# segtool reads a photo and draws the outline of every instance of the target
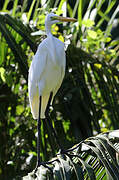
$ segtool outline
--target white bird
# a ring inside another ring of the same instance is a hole
[[[77,20],[73,18],[67,18],[59,16],[55,14],[51,13],[46,16],[45,23],[47,38],[42,41],[38,47],[37,51],[33,59],[29,70],[28,83],[28,88],[30,105],[32,114],[34,119],[43,118],[45,118],[45,113],[48,102],[50,95],[51,91],[53,94],[51,104],[56,93],[60,87],[64,77],[65,73],[66,60],[64,47],[64,43],[62,42],[57,38],[53,36],[51,32],[51,25],[60,22],[74,22]],[[42,97],[41,107],[40,114],[40,118],[39,115],[39,100],[40,96]]]
[[[60,149],[62,149],[56,133],[54,129],[50,120],[49,113],[49,105],[52,104],[53,99],[56,93],[60,87],[65,74],[66,58],[65,56],[64,43],[52,35],[51,30],[51,28],[52,24],[65,21],[69,22],[72,21],[76,21],[76,19],[72,18],[66,18],[58,16],[52,13],[51,13],[46,16],[45,23],[47,38],[41,42],[33,59],[29,70],[28,81],[28,88],[30,105],[32,114],[34,119],[38,119],[38,124],[37,151],[37,165],[36,169],[42,164],[40,156],[40,134],[41,118],[47,118],[48,123],[51,128],[58,145]]]

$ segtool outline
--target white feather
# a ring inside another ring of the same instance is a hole
[[[39,97],[42,96],[41,107],[41,118],[45,118],[45,112],[50,94],[52,91],[53,93],[53,98],[61,85],[62,81],[64,77],[65,71],[65,64],[66,64],[64,47],[64,43],[63,43],[59,40],[51,35],[50,35],[40,44],[35,55],[33,59],[29,70],[28,85],[29,98],[31,110],[34,119],[38,119],[39,109]]]

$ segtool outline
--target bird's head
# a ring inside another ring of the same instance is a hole
[[[78,21],[74,18],[65,17],[59,16],[53,13],[49,13],[46,17],[45,22],[46,27],[47,26],[51,26],[53,24],[60,22],[74,22]]]

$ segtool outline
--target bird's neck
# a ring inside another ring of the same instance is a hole
[[[46,33],[47,36],[52,36],[51,29],[51,25],[45,25]]]

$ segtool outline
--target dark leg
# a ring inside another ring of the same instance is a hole
[[[37,122],[37,129],[38,133],[37,142],[37,167],[39,167],[41,162],[40,151],[40,137],[41,123],[40,115],[41,113],[41,102],[42,98],[40,95],[39,102],[39,114]]]
[[[53,92],[51,92],[50,95],[46,109],[45,113],[46,119],[50,127],[55,138],[59,149],[62,150],[63,150],[59,141],[58,137],[54,128],[53,127],[49,114],[49,109],[52,98],[53,94]]]
[[[42,162],[42,160],[40,156],[40,138],[41,124],[41,117],[40,119],[41,111],[41,104],[42,98],[40,95],[39,102],[39,114],[37,122],[37,129],[38,133],[37,142],[37,163],[36,167],[34,171],[34,175],[35,174],[39,166],[42,165],[50,170],[52,174],[52,169],[46,165],[51,163],[47,162]]]

